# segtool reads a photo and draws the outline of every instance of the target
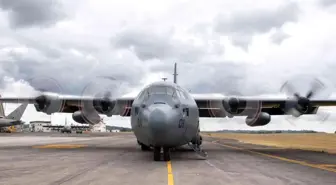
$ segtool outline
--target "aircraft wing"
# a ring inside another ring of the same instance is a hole
[[[115,99],[112,99],[108,97],[81,96],[71,95],[62,95],[51,93],[44,93],[40,95],[32,97],[0,97],[0,103],[24,103],[33,104],[38,112],[43,112],[48,114],[57,113],[73,113],[77,111],[96,111],[100,114],[104,114],[108,116],[117,115],[126,116],[130,116],[130,109],[134,99],[134,97],[123,97]]]
[[[301,114],[316,114],[319,107],[322,106],[336,106],[336,100],[331,99],[317,100],[318,99],[310,100],[304,97],[288,98],[271,98],[249,97],[238,97],[232,98],[226,97],[220,94],[191,94],[191,96],[196,102],[199,109],[199,113],[200,117],[224,117],[229,115],[232,116],[247,116],[257,112],[264,112],[270,115],[281,115],[292,114],[288,111],[295,109]],[[77,111],[96,111],[100,114],[104,114],[108,116],[116,115],[125,116],[130,116],[132,103],[135,97],[134,96],[122,97],[114,99],[110,99],[105,97],[81,96],[50,94],[44,94],[34,97],[0,97],[0,103],[26,103],[33,104],[37,111],[43,112],[49,114],[58,112],[61,113],[73,113]]]
[[[336,106],[336,99],[325,99],[321,100],[313,99],[309,99],[304,97],[286,98],[271,98],[249,97],[226,97],[222,95],[206,94],[201,95],[193,94],[191,96],[194,98],[199,108],[200,117],[224,117],[229,115],[232,116],[245,116],[252,115],[259,112],[264,112],[270,115],[291,115],[293,110],[297,112],[296,114],[302,115],[303,114],[316,114],[319,107],[322,106]]]

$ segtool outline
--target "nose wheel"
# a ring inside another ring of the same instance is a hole
[[[161,153],[161,147],[154,147],[153,153],[154,155],[154,161],[160,161]]]
[[[163,155],[164,161],[170,161],[171,159],[171,155],[170,148],[163,148]]]
[[[163,160],[166,161],[170,161],[171,159],[171,153],[170,148],[164,147],[163,148]],[[161,159],[161,147],[154,147],[153,153],[154,157],[154,161],[160,161]]]

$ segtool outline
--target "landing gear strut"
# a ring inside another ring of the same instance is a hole
[[[161,147],[154,147],[153,153],[154,157],[154,161],[160,161],[161,159]],[[163,160],[166,161],[170,161],[171,159],[171,153],[170,148],[164,147],[163,150]]]
[[[161,153],[160,154],[161,150],[161,147],[154,147],[153,153],[154,155],[154,161],[160,161]]]
[[[171,155],[170,148],[163,148],[163,151],[164,161],[170,161],[171,157],[171,156],[170,153]]]
[[[208,156],[207,153],[208,152],[203,151],[201,147],[202,141],[202,136],[199,135],[195,141],[192,141],[188,143],[189,147],[193,149],[198,155],[204,159]]]

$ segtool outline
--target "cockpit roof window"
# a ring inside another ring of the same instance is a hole
[[[139,94],[138,97],[139,100],[142,100],[146,98],[147,95],[148,97],[148,94],[147,89],[142,90]]]
[[[175,95],[176,97],[176,91],[173,87],[167,86],[153,86],[149,88],[148,89],[149,95],[156,94],[165,94],[174,96]]]

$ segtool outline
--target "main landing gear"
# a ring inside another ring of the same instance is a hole
[[[163,148],[163,160],[166,161],[170,161],[171,159],[171,153],[170,148],[164,147]],[[161,148],[163,147],[154,147],[153,154],[154,157],[154,161],[160,161],[161,157]]]
[[[196,154],[204,159],[206,159],[208,155],[206,154],[208,153],[201,149],[203,148],[201,148],[202,142],[202,136],[199,135],[194,141],[188,142],[188,146],[196,152]]]

